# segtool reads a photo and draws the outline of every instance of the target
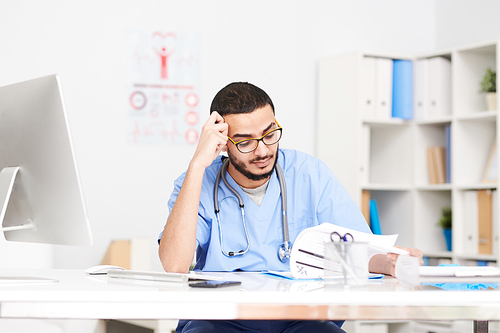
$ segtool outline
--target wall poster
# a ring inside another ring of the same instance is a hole
[[[129,143],[159,144],[163,143],[172,144],[195,144],[198,140],[200,128],[199,121],[199,90],[200,82],[199,35],[195,33],[189,33],[154,30],[130,30],[127,37],[128,49],[127,61],[128,69],[127,101],[128,123],[127,135]]]

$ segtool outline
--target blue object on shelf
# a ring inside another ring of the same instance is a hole
[[[380,235],[382,234],[380,224],[377,206],[375,199],[371,199],[370,202],[370,227],[373,233],[373,234]]]
[[[393,82],[392,117],[395,117],[409,120],[413,118],[413,63],[409,60],[393,60]]]
[[[446,144],[446,183],[451,183],[451,125],[447,125],[445,126]]]
[[[442,230],[444,231],[443,232],[445,237],[447,248],[448,251],[452,251],[452,229],[450,228],[446,228]]]

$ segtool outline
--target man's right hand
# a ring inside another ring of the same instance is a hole
[[[222,151],[226,151],[227,147],[228,133],[228,126],[224,119],[217,111],[213,111],[207,121],[202,128],[199,141],[193,157],[190,164],[195,164],[203,168],[208,167],[220,153]]]

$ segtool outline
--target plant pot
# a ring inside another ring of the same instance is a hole
[[[489,92],[487,93],[486,94],[486,99],[487,109],[488,111],[493,110],[497,110],[497,103],[496,92]]]
[[[450,228],[446,228],[442,230],[445,237],[447,248],[448,251],[452,251],[452,229]]]

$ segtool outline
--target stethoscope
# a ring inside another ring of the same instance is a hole
[[[225,256],[230,257],[246,254],[250,247],[250,242],[245,222],[245,217],[243,200],[236,190],[227,182],[225,174],[229,163],[229,158],[225,158],[216,178],[214,193],[214,201],[215,211],[219,228],[219,234],[222,252]],[[246,236],[247,246],[245,250],[241,250],[237,252],[233,251],[225,252],[223,245],[223,238],[221,222],[219,212],[220,212],[218,202],[218,189],[221,177],[225,184],[237,198],[239,202],[245,235]],[[279,247],[278,254],[279,258],[283,262],[290,257],[291,249],[291,244],[289,239],[289,235],[287,217],[287,195],[285,178],[280,166],[277,162],[275,167],[280,185],[282,209],[283,237],[284,243]]]

